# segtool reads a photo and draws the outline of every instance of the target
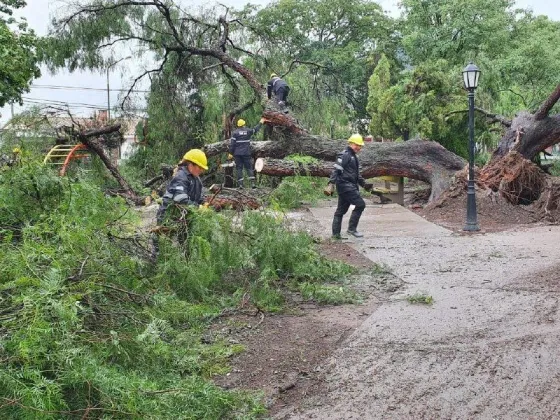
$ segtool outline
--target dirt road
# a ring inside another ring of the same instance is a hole
[[[321,397],[303,401],[279,413],[275,418],[296,419],[405,419],[414,418],[547,419],[560,418],[560,316],[558,312],[560,288],[560,226],[541,226],[521,230],[468,236],[455,233],[432,224],[402,207],[392,206],[368,207],[360,223],[366,239],[351,242],[351,246],[369,259],[388,266],[393,273],[405,282],[405,286],[372,313],[322,365],[328,370],[326,391]],[[310,210],[325,232],[329,231],[334,207],[323,207]],[[406,298],[414,295],[433,298],[433,305],[411,304]]]

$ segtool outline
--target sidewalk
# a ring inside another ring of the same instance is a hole
[[[462,236],[432,224],[398,205],[368,206],[358,226],[365,236],[361,240],[351,239],[350,245],[373,261],[385,265],[405,282],[405,288],[370,316],[327,362],[329,391],[322,402],[309,401],[307,406],[300,408],[300,414],[288,418],[344,419],[413,418],[500,418],[515,419],[560,418],[560,317],[558,313],[560,293],[560,226],[541,226],[525,230]],[[329,233],[334,210],[334,206],[310,209],[318,221]],[[417,293],[434,298],[433,305],[411,304],[405,298]],[[344,230],[349,217],[348,213],[343,224]]]

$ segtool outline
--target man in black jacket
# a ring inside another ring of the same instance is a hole
[[[346,149],[338,155],[331,178],[330,182],[335,181],[338,194],[338,205],[334,215],[332,227],[332,235],[333,239],[342,239],[341,234],[341,229],[343,217],[347,212],[350,205],[354,205],[355,207],[350,217],[347,233],[355,237],[360,238],[364,235],[357,231],[357,226],[362,213],[365,208],[365,201],[360,197],[359,187],[370,188],[369,184],[366,185],[365,181],[360,174],[360,167],[358,158],[356,154],[359,152],[364,144],[362,136],[358,134],[353,134],[348,140],[348,145]]]
[[[285,109],[290,88],[287,83],[276,74],[272,73],[268,82],[267,87],[267,93],[268,99],[271,99],[273,93],[278,104],[281,109]]]
[[[159,208],[156,217],[158,225],[161,225],[165,218],[166,211],[171,203],[198,207],[203,204],[204,200],[201,181],[199,177],[204,171],[208,169],[207,157],[203,151],[199,149],[190,149],[184,156],[178,166],[176,173],[170,182],[162,199],[162,203]]]
[[[234,157],[235,161],[237,176],[237,185],[240,189],[244,188],[243,168],[245,168],[252,188],[256,188],[255,179],[253,168],[251,153],[251,145],[250,140],[253,135],[258,133],[265,119],[263,117],[258,124],[252,129],[244,127],[246,123],[243,119],[239,119],[237,123],[238,128],[234,131],[230,140],[230,157]]]

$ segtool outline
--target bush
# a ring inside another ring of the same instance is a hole
[[[211,320],[226,307],[235,305],[248,296],[252,304],[262,309],[277,310],[282,309],[285,287],[312,282],[317,291],[304,296],[328,302],[333,293],[321,293],[320,282],[341,280],[351,270],[342,264],[327,262],[314,251],[312,239],[306,235],[285,232],[281,219],[262,213],[237,214],[189,211],[189,230],[182,244],[171,238],[161,237],[157,264],[150,262],[146,236],[137,232],[138,219],[122,199],[105,195],[96,184],[78,176],[74,181],[60,177],[42,165],[23,164],[0,173],[0,355],[4,367],[0,372],[0,418],[41,419],[90,416],[101,418],[255,418],[265,410],[257,395],[227,391],[213,385],[209,380],[212,375],[228,371],[228,357],[242,350],[239,346],[218,342],[207,344],[200,338]]]

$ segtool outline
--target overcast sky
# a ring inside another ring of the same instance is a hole
[[[100,73],[82,72],[69,73],[64,70],[52,76],[46,69],[42,69],[42,76],[34,81],[31,91],[24,95],[24,108],[33,103],[43,103],[47,101],[59,101],[63,103],[69,103],[72,111],[77,114],[89,115],[96,109],[107,109],[107,73],[104,71]],[[30,26],[40,35],[45,35],[50,19],[46,18],[60,11],[61,4],[65,1],[57,0],[27,0],[27,5],[23,10],[21,14],[26,17]],[[132,66],[129,60],[124,60],[112,68],[109,74],[110,98],[111,108],[118,102],[119,89],[129,88],[131,75],[129,70]],[[555,20],[560,20],[560,3],[556,0],[517,0],[517,6],[531,8],[537,14],[544,14]],[[245,3],[260,4],[267,4],[270,0],[219,0],[220,4],[241,8]],[[398,15],[397,0],[379,0],[378,3],[389,13],[394,16]],[[0,125],[4,124],[11,116],[11,108],[7,106],[0,110]],[[182,0],[183,5],[197,5],[212,2],[201,0]],[[13,108],[16,113],[21,109],[18,105]],[[145,84],[139,89],[147,89]]]

